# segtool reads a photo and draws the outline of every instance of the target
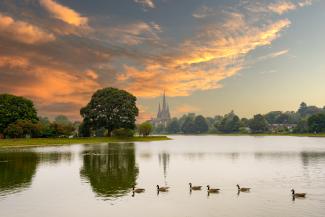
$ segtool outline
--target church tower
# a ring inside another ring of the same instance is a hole
[[[164,125],[166,127],[168,122],[171,120],[171,117],[168,103],[167,103],[165,91],[164,92],[162,98],[162,107],[160,103],[158,105],[158,110],[156,119],[153,120],[153,124],[156,126],[160,125]]]

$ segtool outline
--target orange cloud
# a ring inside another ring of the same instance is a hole
[[[268,9],[275,13],[280,14],[280,15],[289,11],[294,10],[295,10],[297,6],[293,3],[289,1],[282,1],[274,3],[273,3],[269,5],[268,4]]]
[[[72,9],[69,8],[58,3],[53,0],[40,0],[40,2],[41,6],[45,8],[51,15],[60,20],[68,24],[76,26],[84,26],[88,24],[88,18],[86,17],[81,16],[80,14]]]
[[[95,71],[91,70],[87,70],[85,73],[86,76],[94,80],[96,80],[98,77],[98,75]]]
[[[49,42],[55,40],[55,36],[53,34],[45,32],[45,31],[38,27],[33,25],[26,22],[20,21],[15,20],[11,17],[3,15],[0,12],[0,36],[4,37],[5,38],[17,41],[28,44],[37,44]]]
[[[16,95],[24,96],[30,98],[35,101],[38,106],[44,106],[52,104],[60,104],[64,103],[77,105],[77,109],[72,112],[67,110],[67,115],[72,116],[69,112],[74,113],[74,117],[78,117],[78,109],[85,105],[89,100],[94,91],[100,88],[100,85],[94,80],[75,71],[69,71],[65,69],[35,65],[31,64],[28,58],[12,56],[0,56],[0,70],[8,67],[16,73],[11,73],[11,76],[15,76],[25,81],[23,85],[15,85],[11,83],[1,82],[0,87],[1,90],[5,90]],[[7,75],[8,78],[10,75]]]
[[[197,90],[207,90],[221,87],[220,81],[232,76],[242,69],[245,55],[260,46],[268,45],[279,36],[280,31],[289,26],[291,21],[285,20],[281,20],[265,27],[260,28],[246,24],[240,16],[232,15],[231,20],[221,27],[207,26],[201,31],[198,36],[182,44],[177,50],[178,54],[173,54],[165,61],[158,60],[147,63],[143,69],[124,65],[124,71],[117,76],[117,85],[124,88],[141,97],[154,97],[159,96],[162,89],[166,90],[170,96],[186,96]],[[238,21],[240,18],[241,24],[232,24],[232,22]]]

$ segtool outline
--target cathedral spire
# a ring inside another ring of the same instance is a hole
[[[157,118],[160,118],[161,114],[161,107],[159,102],[159,104],[157,116]]]
[[[167,108],[166,102],[165,89],[163,95],[163,100],[162,111],[165,112]]]

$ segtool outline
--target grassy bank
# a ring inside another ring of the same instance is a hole
[[[27,147],[49,146],[60,145],[83,144],[93,144],[113,142],[145,142],[156,141],[169,140],[171,139],[166,136],[150,136],[146,137],[139,137],[127,138],[123,139],[106,137],[83,138],[43,138],[21,139],[6,139],[0,140],[0,148]]]

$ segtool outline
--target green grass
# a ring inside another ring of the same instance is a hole
[[[113,142],[145,142],[156,141],[169,140],[171,139],[166,136],[156,136],[140,137],[136,136],[138,137],[127,138],[123,139],[111,137],[104,137],[82,138],[43,138],[21,139],[0,139],[0,148],[18,148],[29,147],[50,146],[70,145],[73,144],[93,144]]]

